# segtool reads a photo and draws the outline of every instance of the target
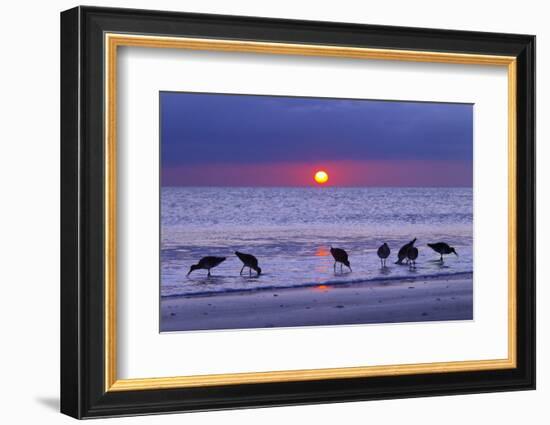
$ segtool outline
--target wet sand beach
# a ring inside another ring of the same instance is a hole
[[[321,285],[310,287],[235,292],[210,295],[169,297],[161,299],[161,332],[178,331],[257,328],[382,323],[415,322],[473,319],[473,280],[471,275],[456,277],[394,280],[345,285]]]

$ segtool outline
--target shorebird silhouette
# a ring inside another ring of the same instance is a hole
[[[417,239],[415,238],[406,244],[401,247],[398,253],[398,259],[396,263],[394,264],[402,264],[403,260],[407,259],[407,263],[408,262],[407,253],[410,247],[413,247]]]
[[[349,268],[350,271],[352,271],[349,260],[348,259],[348,255],[346,251],[342,249],[338,248],[333,248],[331,245],[330,250],[331,254],[335,260],[333,268],[335,273],[336,271],[336,264],[339,263],[341,264],[341,273],[342,271],[342,265],[344,265]]]
[[[208,276],[211,276],[211,269],[217,266],[227,259],[225,257],[207,256],[200,259],[198,263],[191,266],[189,271],[187,275],[188,275],[193,271],[199,269],[204,269],[208,270]]]
[[[386,260],[389,256],[391,251],[387,243],[383,243],[378,249],[377,254],[380,259],[382,268],[386,267]]]
[[[443,255],[447,255],[453,253],[457,256],[458,256],[454,248],[443,242],[438,242],[436,243],[428,243],[427,245],[431,248],[436,252],[440,254],[440,260],[443,264]]]
[[[411,270],[416,268],[416,260],[418,257],[419,252],[417,248],[413,246],[411,246],[407,251],[407,257],[409,261],[409,267]]]
[[[261,274],[261,269],[258,265],[258,260],[255,256],[237,251],[236,250],[235,254],[243,263],[244,264],[240,272],[241,276],[243,271],[247,266],[249,269],[249,276],[251,276],[251,270],[255,270],[258,276]]]

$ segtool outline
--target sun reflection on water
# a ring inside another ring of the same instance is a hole
[[[329,250],[324,246],[320,246],[316,249],[315,256],[321,257],[324,257],[329,255]]]

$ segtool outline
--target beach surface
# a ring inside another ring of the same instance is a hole
[[[387,323],[459,320],[473,320],[473,275],[463,275],[459,277],[426,278],[358,283],[346,285],[322,285],[308,287],[271,289],[201,295],[169,297],[161,299],[161,332],[305,326]]]

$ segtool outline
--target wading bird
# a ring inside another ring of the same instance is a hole
[[[436,252],[440,254],[440,260],[443,264],[443,255],[447,255],[453,253],[457,256],[458,256],[454,248],[443,242],[438,242],[436,243],[428,243],[427,245],[431,248]]]
[[[210,270],[225,261],[226,257],[207,256],[200,259],[198,263],[191,266],[189,271],[187,275],[188,275],[193,271],[199,269],[204,269],[208,270],[208,276],[211,276],[211,272]]]
[[[391,251],[387,243],[385,243],[379,247],[377,253],[377,254],[380,259],[382,268],[386,267],[386,260],[389,256]]]
[[[411,270],[416,268],[416,260],[418,257],[419,252],[417,248],[413,246],[412,246],[408,249],[407,254],[407,258],[409,261],[409,267]]]
[[[342,249],[338,248],[333,248],[331,245],[330,250],[331,254],[335,260],[333,268],[334,268],[334,272],[336,272],[336,263],[340,263],[341,265],[341,273],[342,271],[342,265],[344,265],[349,268],[350,271],[352,271],[349,260],[348,259],[348,255],[346,251]]]
[[[255,256],[237,251],[236,250],[235,255],[243,262],[243,266],[240,272],[241,276],[243,271],[247,266],[249,269],[249,274],[251,277],[251,271],[253,270],[257,273],[258,277],[261,273],[261,269],[258,265],[258,260]]]
[[[415,242],[416,242],[416,238],[413,239],[413,240],[406,244],[401,247],[398,253],[398,259],[396,263],[394,264],[402,264],[403,260],[407,259],[407,263],[409,261],[407,257],[407,253],[410,247],[413,247]]]

